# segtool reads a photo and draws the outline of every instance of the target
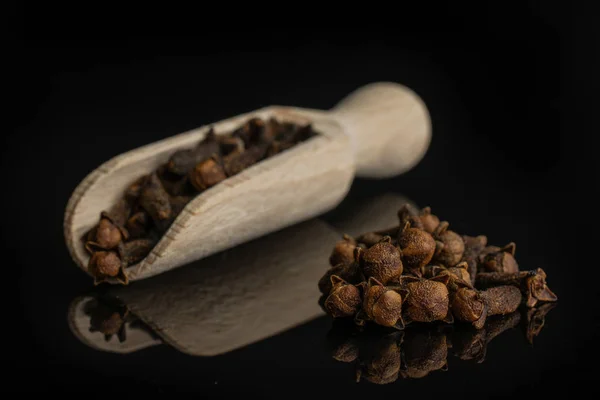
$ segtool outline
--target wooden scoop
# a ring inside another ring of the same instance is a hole
[[[125,269],[126,281],[133,281],[147,278],[321,214],[335,207],[346,195],[355,176],[374,178],[387,178],[407,171],[422,159],[430,143],[430,118],[425,106],[415,93],[396,83],[374,83],[361,88],[348,96],[329,111],[277,106],[272,106],[201,127],[130,151],[113,158],[93,171],[78,185],[67,204],[64,221],[64,233],[70,254],[78,266],[88,273],[89,254],[85,250],[81,237],[97,223],[101,212],[110,208],[122,195],[125,188],[136,179],[157,169],[177,150],[191,148],[202,140],[212,125],[218,135],[235,129],[251,117],[270,118],[301,124],[311,123],[319,135],[258,163],[196,196],[179,215],[148,256],[140,262]]]

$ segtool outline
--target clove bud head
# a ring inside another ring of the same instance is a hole
[[[491,272],[512,273],[516,273],[520,270],[514,256],[514,242],[497,251],[486,254],[483,258],[482,264],[485,270]]]
[[[363,309],[369,319],[382,326],[389,327],[397,326],[400,320],[400,327],[404,327],[401,319],[402,309],[402,296],[397,292],[389,289],[373,278],[370,277],[363,304]]]
[[[336,318],[351,317],[355,315],[359,308],[361,301],[360,290],[355,286],[348,283],[341,278],[335,275],[334,274],[331,278],[333,288],[324,303],[324,308],[332,317]]]
[[[406,314],[412,321],[421,322],[431,322],[446,319],[449,309],[449,293],[446,285],[441,282],[430,280],[422,280],[415,282],[411,282],[407,284],[409,295],[406,301]]]
[[[431,234],[434,232],[440,223],[439,218],[431,213],[431,207],[425,207],[419,211],[407,204],[402,206],[398,212],[398,217],[400,222],[400,226],[402,226],[407,222],[409,222],[411,227],[419,229]]]
[[[435,232],[434,236],[437,241],[437,247],[435,257],[434,257],[436,261],[448,267],[455,266],[462,259],[465,249],[464,242],[461,236],[454,232],[447,229],[449,224],[445,221],[440,223]]]
[[[414,270],[421,268],[428,264],[431,260],[436,249],[436,244],[431,234],[423,230],[415,228],[410,228],[407,222],[404,228],[399,234],[398,239],[398,243],[401,249],[403,261],[407,268]]]
[[[455,266],[447,269],[448,273],[450,273],[454,279],[457,279],[461,281],[466,283],[467,285],[471,286],[471,278],[468,269],[468,262],[461,262]]]
[[[112,251],[96,251],[91,257],[88,266],[89,271],[96,277],[101,277],[106,276],[113,277],[117,276],[120,270],[121,266],[121,261],[119,257],[116,252]]]
[[[190,181],[196,190],[202,191],[213,186],[226,179],[226,176],[222,166],[213,158],[209,158],[197,164],[190,172],[189,177]]]
[[[95,245],[103,249],[107,249],[107,250],[115,248],[121,242],[122,238],[121,230],[108,219],[106,218],[102,218],[98,226],[96,233],[96,238]]]
[[[538,268],[533,274],[525,279],[526,292],[526,303],[527,307],[534,307],[539,302],[554,302],[558,300],[558,298],[556,294],[550,290],[546,283],[546,275],[544,269]]]
[[[364,279],[357,263],[353,262],[349,264],[339,264],[330,268],[321,278],[318,283],[319,290],[323,294],[329,294],[333,287],[331,277],[335,275],[347,282],[353,284],[358,284]]]
[[[343,239],[337,242],[330,256],[329,260],[331,267],[339,264],[349,264],[354,262],[354,250],[356,246],[356,241],[348,235],[344,235]]]
[[[366,279],[372,277],[384,285],[391,280],[399,277],[403,271],[403,266],[400,252],[397,247],[391,244],[391,238],[387,236],[378,243],[364,251],[358,247],[355,250],[355,259],[361,266]]]
[[[467,288],[460,288],[454,295],[452,300],[451,307],[454,317],[461,321],[473,323],[477,321],[483,317],[484,319],[485,304],[479,293],[475,290]]]

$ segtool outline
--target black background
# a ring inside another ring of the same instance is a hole
[[[594,79],[579,67],[592,71],[597,55],[592,33],[572,17],[575,11],[532,4],[509,8],[472,9],[376,10],[383,20],[366,15],[337,29],[342,17],[299,15],[295,18],[261,15],[215,21],[207,15],[179,10],[174,17],[116,10],[61,10],[54,8],[16,10],[14,31],[10,34],[6,100],[10,101],[8,132],[2,139],[2,168],[6,176],[2,239],[9,314],[7,352],[15,378],[7,388],[20,391],[79,392],[90,397],[121,393],[192,391],[217,397],[239,395],[274,397],[311,394],[432,396],[444,393],[490,397],[512,394],[541,397],[560,388],[586,386],[596,371],[593,341],[598,324],[593,276],[597,261],[591,260],[585,275],[574,273],[592,247],[585,247],[594,202],[585,189],[598,183],[584,163],[593,153],[593,127],[586,125],[585,112],[595,110]],[[517,242],[517,259],[524,270],[543,266],[561,302],[549,315],[544,330],[531,348],[515,330],[496,339],[489,347],[487,361],[480,365],[451,361],[449,372],[380,387],[366,383],[354,384],[351,367],[331,359],[324,341],[331,322],[324,318],[255,345],[215,359],[193,359],[163,345],[124,357],[92,350],[75,339],[65,322],[68,302],[91,289],[91,281],[73,265],[62,238],[62,214],[73,189],[95,166],[123,152],[204,124],[272,104],[328,109],[356,87],[380,80],[396,81],[413,89],[427,104],[433,123],[433,142],[424,160],[407,174],[385,181],[355,180],[349,199],[390,191],[404,194],[421,206],[429,205],[458,232],[488,235],[491,243]],[[587,47],[578,38],[593,39]],[[586,20],[587,10],[577,10]]]

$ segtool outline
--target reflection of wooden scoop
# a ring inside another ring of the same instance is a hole
[[[335,243],[341,239],[341,232],[319,219],[312,219],[193,263],[185,268],[175,270],[154,279],[141,281],[127,287],[115,286],[109,288],[108,295],[119,299],[131,314],[140,319],[153,333],[135,327],[130,330],[126,322],[127,336],[122,343],[116,334],[106,340],[103,333],[90,331],[89,307],[96,301],[93,296],[76,298],[71,304],[69,314],[71,330],[81,341],[96,349],[122,353],[131,352],[160,343],[154,335],[181,351],[192,355],[210,356],[224,353],[267,338],[325,314],[317,303],[320,296],[317,283],[328,267],[328,259]],[[347,208],[334,217],[337,222],[344,221],[343,231],[352,234],[363,232],[362,226],[375,227],[393,225],[397,220],[396,212],[408,200],[396,195],[387,195],[366,201],[361,205]]]
[[[377,83],[361,88],[343,100],[333,110],[325,111],[287,107],[269,107],[212,124],[217,135],[233,130],[251,117],[271,118],[302,124],[311,123],[318,135],[283,152],[256,164],[198,195],[185,207],[148,256],[124,271],[129,282],[161,273],[296,223],[310,219],[335,207],[346,195],[354,176],[381,178],[394,176],[411,168],[421,160],[430,143],[430,120],[424,104],[411,90],[393,83]],[[80,238],[97,223],[101,212],[116,203],[126,187],[136,179],[153,171],[168,160],[175,151],[192,147],[207,135],[209,125],[125,153],[103,164],[87,176],[75,190],[67,206],[64,221],[64,232],[68,249],[77,265],[87,272],[89,257]]]

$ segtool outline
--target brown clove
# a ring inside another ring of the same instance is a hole
[[[156,171],[148,176],[148,178],[140,193],[139,202],[140,206],[146,211],[157,224],[167,220],[171,217],[172,211],[168,194],[165,190],[156,173]]]
[[[359,289],[354,285],[350,284],[339,277],[335,275],[331,276],[332,289],[329,295],[324,302],[324,306],[328,313],[334,318],[353,317],[358,310],[362,300],[361,298]]]
[[[150,238],[142,238],[123,243],[118,247],[118,252],[121,259],[123,263],[127,266],[136,264],[144,259],[150,252],[155,245],[156,241]]]
[[[168,169],[171,173],[183,176],[187,175],[190,170],[199,163],[215,154],[219,155],[220,153],[219,144],[213,128],[211,127],[205,137],[195,148],[177,151],[172,155],[166,165]]]
[[[436,241],[436,251],[434,257],[435,262],[439,263],[447,267],[451,267],[457,264],[463,257],[465,247],[462,237],[456,233],[448,229],[450,223],[443,221],[438,226],[432,235]]]
[[[476,284],[479,287],[492,287],[502,285],[511,285],[519,288],[525,298],[525,303],[527,307],[533,307],[539,302],[557,302],[558,296],[551,291],[546,282],[546,274],[543,269],[539,268],[534,270],[511,273],[496,272],[480,273],[477,275]]]
[[[330,265],[333,266],[340,264],[349,264],[354,262],[354,250],[357,244],[355,240],[351,236],[344,234],[342,240],[338,241],[335,245],[333,250],[329,258]]]
[[[189,173],[189,179],[194,188],[198,191],[203,191],[213,186],[226,179],[227,177],[222,166],[215,157],[211,157],[197,164]]]
[[[366,250],[362,250],[359,246],[355,248],[355,260],[359,263],[366,278],[372,277],[383,284],[387,284],[390,281],[400,277],[403,271],[403,266],[400,252],[397,247],[391,244],[391,238],[387,235],[379,242]]]

